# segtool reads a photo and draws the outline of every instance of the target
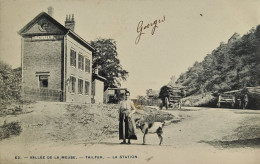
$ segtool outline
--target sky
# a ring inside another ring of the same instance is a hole
[[[117,43],[119,57],[122,67],[129,72],[129,76],[125,82],[122,82],[122,87],[126,87],[131,93],[131,97],[134,98],[139,95],[144,95],[147,89],[159,90],[164,85],[170,81],[171,76],[179,77],[180,74],[185,72],[193,65],[195,61],[202,61],[206,55],[210,53],[219,46],[220,42],[227,42],[230,37],[236,32],[242,35],[247,33],[252,28],[260,24],[260,0],[171,0],[133,0],[129,1],[125,0],[0,0],[0,60],[4,61],[9,64],[14,68],[19,67],[21,63],[21,38],[17,32],[42,11],[47,12],[47,8],[51,5],[54,9],[53,17],[63,25],[67,14],[74,14],[76,23],[74,31],[88,42],[100,38],[113,38]],[[134,43],[138,35],[137,29],[140,21],[143,23],[142,34],[138,44]],[[151,33],[154,25],[147,25],[155,22],[157,19],[157,27],[152,35]]]

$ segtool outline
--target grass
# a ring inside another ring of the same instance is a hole
[[[0,117],[4,117],[8,115],[17,115],[26,113],[28,112],[24,112],[24,106],[34,103],[37,103],[34,101],[25,101],[22,100],[18,101],[6,101],[1,103],[0,106]]]

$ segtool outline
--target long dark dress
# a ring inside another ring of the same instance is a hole
[[[134,121],[131,116],[130,118],[129,116],[129,112],[130,114],[132,107],[132,103],[131,106],[124,104],[122,104],[122,103],[126,103],[121,101],[121,106],[119,112],[119,139],[132,139],[137,140],[136,131],[135,126],[136,126]],[[125,102],[128,104],[133,102]]]

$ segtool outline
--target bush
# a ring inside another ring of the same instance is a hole
[[[22,131],[22,129],[19,122],[13,122],[6,124],[6,123],[2,126],[0,126],[0,140],[7,138],[8,138],[12,135],[19,135]]]
[[[1,61],[0,62],[0,103],[1,106],[5,106],[12,103],[20,100],[21,98],[21,68],[18,68],[13,70],[10,65],[7,64]]]
[[[206,93],[208,94],[203,94],[195,95],[184,98],[183,98],[182,102],[183,100],[183,106],[189,106],[206,107],[216,107],[217,101],[218,100],[216,96],[215,96],[210,93]]]
[[[142,96],[140,96],[137,98],[138,99],[134,101],[135,106],[138,108],[138,106],[160,106],[162,102],[161,99],[157,98],[148,99]]]

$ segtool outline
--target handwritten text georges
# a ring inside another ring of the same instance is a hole
[[[139,22],[137,26],[137,30],[138,36],[136,37],[135,44],[138,44],[142,35],[146,33],[144,33],[145,30],[150,28],[150,27],[152,28],[151,33],[153,36],[157,27],[158,29],[158,24],[163,22],[165,21],[165,17],[164,15],[162,19],[155,20],[154,22],[150,23],[146,24],[148,25],[143,26],[144,22],[142,21]]]

